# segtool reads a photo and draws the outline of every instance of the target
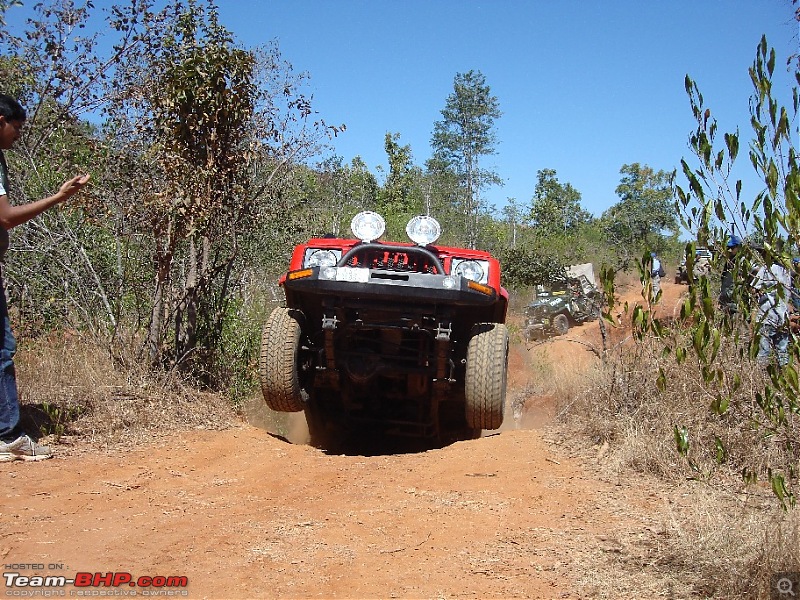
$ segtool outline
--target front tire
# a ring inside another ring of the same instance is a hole
[[[304,410],[306,395],[302,388],[299,374],[300,366],[300,352],[302,333],[300,321],[303,314],[299,311],[283,307],[279,307],[273,310],[263,328],[259,366],[259,374],[262,392],[265,401],[270,409],[281,412],[298,412]]]
[[[485,429],[497,429],[502,425],[505,405],[509,344],[508,328],[503,324],[484,323],[474,326],[468,347],[465,380],[466,418],[468,427],[474,430]]]
[[[557,335],[565,335],[569,330],[570,325],[567,316],[563,314],[559,314],[554,318],[553,322],[553,326],[554,330]]]

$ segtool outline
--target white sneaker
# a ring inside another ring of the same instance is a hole
[[[0,462],[4,462],[17,460],[34,461],[44,460],[52,457],[52,453],[49,447],[37,444],[28,435],[22,435],[12,442],[6,443],[0,443]]]

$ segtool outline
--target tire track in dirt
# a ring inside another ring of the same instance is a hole
[[[444,598],[577,597],[569,571],[606,532],[630,526],[629,519],[607,502],[613,486],[594,479],[577,461],[554,454],[536,430],[510,431],[424,453],[369,457],[331,456],[307,446],[290,445],[256,428],[244,426],[220,432],[192,431],[166,442],[131,451],[61,456],[41,464],[4,464],[0,471],[4,480],[1,551],[5,563],[66,563],[70,570],[94,572],[125,571],[137,575],[187,575],[190,598]]]
[[[26,570],[24,575],[72,575],[76,572],[130,572],[133,576],[182,575],[190,580],[186,591],[189,598],[579,598],[619,548],[620,540],[654,526],[647,514],[662,501],[656,492],[637,485],[621,486],[602,478],[588,463],[572,457],[543,429],[515,429],[511,422],[501,432],[427,452],[374,456],[333,456],[308,446],[292,444],[250,424],[221,431],[194,430],[127,450],[106,450],[60,445],[55,459],[35,464],[1,463],[3,488],[0,512],[0,555],[5,565],[40,564],[46,568]],[[516,344],[511,351],[510,391],[523,394],[536,375],[529,349]],[[561,339],[548,348],[561,360],[583,364],[586,352]],[[527,425],[544,426],[552,416],[553,405],[540,397],[537,417]],[[45,567],[52,563],[66,566],[62,572]],[[577,328],[570,335],[588,334],[588,329]],[[131,588],[105,592],[145,591]]]

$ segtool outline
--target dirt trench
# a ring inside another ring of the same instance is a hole
[[[54,459],[37,463],[0,463],[0,554],[4,567],[4,590],[8,597],[32,597],[36,588],[52,595],[107,597],[150,595],[205,598],[583,598],[606,573],[607,556],[617,551],[620,540],[652,527],[650,511],[662,501],[657,491],[636,484],[624,485],[598,472],[591,460],[570,455],[551,425],[555,409],[550,398],[525,398],[525,410],[498,432],[436,450],[371,456],[331,455],[306,445],[294,444],[248,422],[222,431],[194,430],[126,450],[98,450],[61,445]],[[525,394],[535,373],[533,349],[517,343],[510,354],[509,397]],[[585,348],[564,338],[546,346],[561,361],[574,361],[576,374],[593,360]],[[97,587],[68,585],[43,588],[19,583],[31,576],[76,578],[82,584],[100,574]],[[565,336],[588,336],[597,325],[588,323]],[[103,586],[108,573],[118,574],[117,586]],[[665,294],[680,294],[680,286],[665,285]]]

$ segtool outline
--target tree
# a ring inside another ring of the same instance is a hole
[[[22,4],[21,0],[0,0],[0,26],[5,27],[6,25],[5,18],[5,14],[8,9],[13,6],[18,6]],[[1,32],[0,36],[2,36]]]
[[[368,167],[360,156],[357,156],[352,159],[350,164],[345,171],[349,190],[353,204],[361,210],[375,206],[379,193],[378,184],[374,175],[370,173]]]
[[[174,324],[172,361],[180,363],[201,346],[209,348],[218,329],[220,304],[213,301],[213,280],[228,273],[236,252],[235,238],[226,250],[218,243],[226,232],[233,232],[243,216],[236,201],[246,194],[242,169],[247,129],[254,112],[254,55],[234,47],[227,31],[217,23],[215,10],[190,1],[186,8],[177,7],[161,27],[143,38],[147,51],[145,61],[129,62],[119,69],[120,101],[138,99],[141,119],[134,125],[150,155],[148,171],[160,179],[143,184],[140,207],[131,207],[150,230],[154,244],[155,283],[147,345],[150,362],[157,365],[161,358],[166,317],[170,317]],[[174,261],[181,257],[184,289],[175,303],[169,303]]]
[[[668,173],[662,170],[656,171],[646,165],[634,164],[622,166],[620,171],[622,177],[616,191],[620,201],[605,211],[601,218],[602,226],[611,242],[615,245],[622,265],[627,265],[632,258],[646,251],[654,250],[659,252],[665,246],[667,238],[676,238],[679,232],[678,219],[674,209],[673,188],[674,173]]]
[[[503,284],[517,288],[538,285],[548,285],[554,281],[564,280],[566,276],[565,266],[560,257],[549,247],[537,247],[530,245],[513,248],[502,248],[499,253],[503,269]]]
[[[177,2],[156,18],[159,26],[148,20],[141,35],[142,53],[119,67],[115,83],[119,91],[110,110],[116,148],[131,173],[139,172],[134,192],[123,196],[121,209],[132,216],[135,226],[150,239],[155,270],[151,315],[146,344],[150,363],[178,366],[208,381],[234,287],[241,244],[250,231],[286,214],[278,196],[267,201],[279,173],[288,174],[290,165],[317,151],[320,137],[330,130],[322,121],[311,122],[311,104],[299,90],[300,83],[275,47],[251,51],[237,47],[230,33],[220,25],[213,1],[190,0],[185,4]]]
[[[477,241],[479,216],[482,210],[481,191],[491,185],[502,185],[501,180],[495,172],[481,167],[481,158],[495,153],[496,137],[494,130],[495,120],[501,116],[497,98],[493,96],[483,74],[472,70],[464,74],[459,73],[455,76],[453,93],[448,96],[445,107],[441,112],[443,119],[435,123],[431,143],[433,155],[427,166],[430,171],[452,171],[456,174],[460,187],[460,196],[457,200],[464,218],[467,246],[474,248]]]
[[[557,235],[565,235],[576,230],[582,224],[590,222],[593,217],[580,206],[581,194],[568,183],[560,184],[556,176],[556,171],[551,169],[544,169],[537,172],[538,179],[532,201],[529,220],[540,236],[551,237]]]
[[[348,235],[347,228],[352,217],[359,211],[375,209],[378,193],[378,185],[375,178],[368,170],[361,157],[354,157],[349,165],[343,165],[341,157],[332,157],[325,160],[315,168],[315,174],[308,174],[316,180],[316,188],[314,193],[305,195],[308,207],[314,214],[308,217],[322,217],[325,221],[324,232],[338,235]],[[298,222],[306,222],[312,219],[303,219],[304,212],[296,213]],[[312,227],[309,233],[313,235],[321,235],[320,229]],[[293,244],[301,240],[295,239]]]
[[[739,237],[758,240],[758,244],[744,243],[732,263],[736,281],[748,281],[754,268],[776,264],[792,269],[792,255],[800,235],[800,168],[795,140],[800,97],[796,85],[786,97],[792,103],[786,109],[772,83],[777,57],[762,36],[750,73],[753,86],[750,108],[753,136],[749,142],[749,161],[765,188],[749,198],[743,193],[742,182],[731,174],[741,146],[739,131],[721,134],[711,109],[707,107],[697,84],[687,75],[685,85],[696,126],[688,141],[696,162],[695,166],[682,159],[682,171],[687,183],[676,187],[676,204],[683,223],[697,241],[718,248],[724,247],[733,226]],[[737,311],[732,315],[716,310],[717,303],[708,277],[702,277],[697,284],[691,284],[680,313],[689,330],[662,337],[665,354],[674,356],[679,364],[693,362],[700,376],[698,387],[710,400],[707,404],[723,425],[719,431],[732,431],[734,436],[716,435],[707,451],[722,461],[737,464],[746,483],[765,475],[783,507],[795,504],[798,480],[797,416],[800,412],[798,374],[800,347],[795,333],[790,344],[791,361],[785,367],[775,361],[765,367],[749,361],[757,355],[760,338],[756,315],[761,293],[741,284],[737,290]],[[690,437],[703,438],[703,433],[675,425],[675,440],[679,452],[690,459]],[[730,456],[738,448],[759,448],[769,439],[769,452],[762,456]],[[800,83],[800,70],[791,58],[788,63],[795,81]],[[733,360],[740,368],[719,368],[720,360]],[[662,325],[655,319],[650,330],[657,333]],[[668,385],[661,370],[660,381],[663,389]],[[687,248],[691,257],[693,243]]]
[[[510,229],[510,238],[508,246],[513,250],[517,248],[517,229],[521,219],[521,215],[522,211],[516,198],[507,198],[506,205],[503,207],[502,212],[505,222]]]
[[[13,188],[13,201],[27,202],[52,192],[68,173],[71,177],[75,169],[93,173],[92,186],[73,201],[30,222],[27,226],[13,230],[15,254],[6,271],[9,291],[25,314],[27,323],[48,326],[66,323],[90,332],[99,339],[118,332],[119,318],[125,306],[136,305],[124,291],[127,279],[135,270],[124,266],[125,250],[114,237],[115,227],[107,225],[107,211],[98,188],[107,156],[97,141],[98,129],[84,120],[107,100],[106,80],[112,70],[136,45],[135,31],[139,23],[137,11],[125,21],[112,18],[102,30],[110,41],[108,53],[98,52],[100,33],[86,34],[92,13],[92,3],[57,2],[36,4],[23,32],[4,30],[0,31],[0,77],[4,82],[4,92],[16,97],[27,109],[26,133],[8,157],[17,184]]]
[[[408,212],[410,208],[410,198],[414,181],[411,175],[413,168],[412,153],[409,145],[402,146],[397,142],[400,138],[400,133],[386,133],[384,145],[388,160],[389,171],[379,196],[379,206],[393,212]]]
[[[409,145],[401,146],[398,142],[400,134],[391,134],[387,133],[385,137],[385,148],[389,165],[389,171],[378,196],[378,210],[386,220],[387,236],[392,239],[402,239],[405,235],[405,227],[410,218],[423,212],[422,201],[420,194],[420,188],[422,176],[421,170],[413,164],[412,152]]]

